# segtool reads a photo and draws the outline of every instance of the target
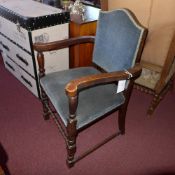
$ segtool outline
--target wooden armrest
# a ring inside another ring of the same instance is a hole
[[[141,73],[142,69],[140,65],[141,64],[137,64],[132,68],[127,70],[131,75],[132,73],[132,77],[125,71],[118,71],[110,73],[104,73],[96,74],[88,76],[83,77],[76,79],[73,80],[68,83],[65,88],[66,94],[70,97],[72,97],[77,96],[78,92],[83,88],[89,87],[101,84],[107,83],[111,83],[116,82],[120,80],[129,79],[136,79]]]
[[[61,40],[52,42],[44,43],[34,43],[33,45],[33,49],[39,52],[43,52],[55,50],[62,49],[68,47],[72,45],[87,43],[93,43],[95,40],[95,36],[79,36],[81,37],[76,37],[68,39]]]

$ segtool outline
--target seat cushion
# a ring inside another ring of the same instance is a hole
[[[79,129],[88,124],[92,122],[108,112],[114,109],[120,105],[124,103],[124,97],[122,92],[117,94],[116,91],[117,87],[116,84],[108,84],[106,85],[101,85],[91,88],[85,89],[79,92],[79,101],[77,111],[77,129]],[[69,108],[68,99],[65,92],[65,87],[68,82],[73,79],[84,76],[89,75],[101,73],[99,71],[94,68],[90,67],[83,68],[78,68],[67,70],[57,72],[48,74],[40,80],[41,84],[41,85],[46,93],[50,99],[53,105],[60,116],[65,126],[67,126],[67,122],[69,115]]]

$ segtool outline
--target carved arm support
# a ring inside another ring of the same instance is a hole
[[[120,71],[108,73],[104,73],[96,74],[75,79],[71,81],[66,85],[65,90],[68,97],[73,97],[77,96],[79,91],[84,88],[89,87],[90,87],[101,84],[109,83],[113,83],[119,81],[119,80],[132,79],[134,80],[135,79],[141,74],[142,69],[140,65],[138,64],[136,64],[133,68],[126,70],[133,75],[132,76],[131,78],[128,73],[125,72],[127,71]]]

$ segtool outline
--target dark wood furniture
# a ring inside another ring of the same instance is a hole
[[[54,119],[66,142],[67,154],[67,164],[69,168],[87,155],[115,137],[125,133],[125,120],[127,108],[135,79],[141,74],[141,67],[139,64],[140,58],[146,37],[147,30],[139,24],[131,12],[125,9],[121,9],[107,13],[101,12],[99,18],[99,27],[95,37],[93,36],[81,36],[74,38],[48,43],[36,43],[33,47],[38,52],[37,56],[39,67],[40,84],[42,91],[43,116],[46,121],[51,115]],[[44,52],[60,49],[78,44],[92,43],[95,42],[93,61],[95,66],[93,67],[84,67],[55,72],[45,75],[44,60],[48,58],[44,57]],[[75,157],[76,149],[76,141],[78,133],[105,117],[109,116],[109,113],[113,112],[118,110],[118,116],[119,132],[116,132],[78,157]],[[121,80],[130,80],[121,89],[117,82],[121,83]],[[113,34],[112,36],[107,34]]]
[[[100,6],[103,11],[107,11],[108,9],[108,0],[100,0]]]
[[[80,20],[82,19],[74,15],[74,17],[72,14],[70,23],[69,32],[70,38],[75,37],[90,35],[94,36],[96,32],[97,21],[98,19],[100,9],[94,7],[88,6],[86,6],[86,20],[84,21]],[[87,66],[91,65],[92,61],[92,55],[93,47],[93,43],[89,43],[85,44],[81,44],[73,46],[70,47],[70,68],[78,67]]]

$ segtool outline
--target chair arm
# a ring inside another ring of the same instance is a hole
[[[133,68],[129,69],[126,71],[119,71],[108,73],[103,73],[86,76],[76,79],[73,80],[68,83],[65,88],[66,94],[70,97],[72,97],[77,96],[78,92],[82,89],[85,88],[90,87],[101,84],[113,83],[118,81],[120,80],[131,79],[135,79],[140,76],[142,69],[140,65],[141,64],[136,64]],[[128,73],[132,74],[132,78]]]
[[[95,40],[95,36],[79,36],[81,37],[76,37],[68,39],[61,40],[52,42],[44,43],[34,43],[33,45],[33,49],[37,51],[38,52],[43,52],[55,50],[62,49],[68,47],[72,45],[87,43],[93,43]]]

